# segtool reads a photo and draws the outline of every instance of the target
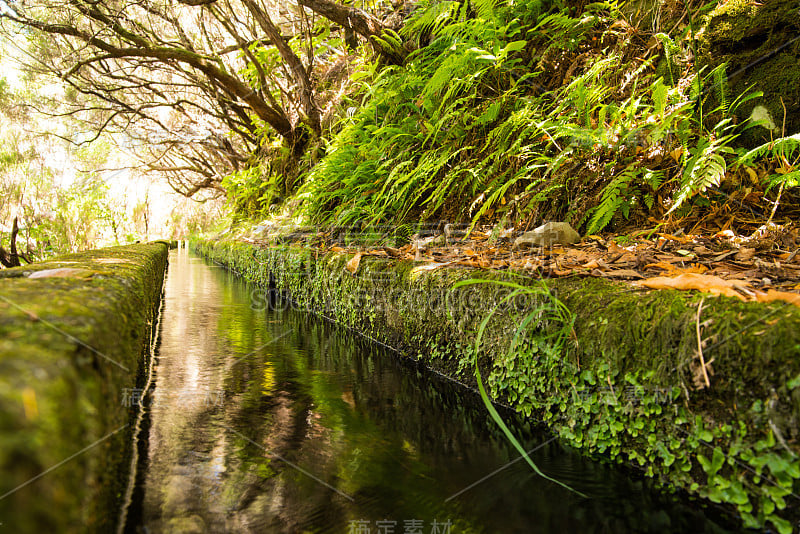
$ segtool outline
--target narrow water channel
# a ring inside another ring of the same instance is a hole
[[[588,495],[584,499],[534,474],[492,423],[475,394],[416,367],[342,329],[296,310],[264,310],[264,299],[234,274],[180,250],[171,252],[159,346],[155,363],[146,452],[128,523],[128,532],[252,532],[419,533],[726,532],[715,513],[654,490],[648,483],[619,468],[589,461],[561,446],[549,436],[517,420],[513,428],[542,470]]]

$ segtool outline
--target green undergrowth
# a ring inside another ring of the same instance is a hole
[[[0,271],[0,470],[3,474],[0,486],[0,519],[2,527],[14,532],[108,532],[114,529],[129,466],[131,407],[124,405],[124,388],[135,388],[155,311],[160,299],[167,258],[167,242],[107,248],[63,256],[44,262]],[[34,271],[74,268],[67,277],[28,278]],[[35,478],[54,466],[59,467],[39,478]]]
[[[291,188],[272,193],[273,163],[241,172],[227,180],[231,201],[240,215],[262,217],[270,205],[284,202],[311,224],[368,226],[412,221],[493,222],[519,227],[543,220],[565,220],[584,233],[594,233],[635,220],[713,209],[739,194],[743,179],[751,192],[779,186],[785,203],[795,197],[783,192],[800,184],[800,141],[789,132],[746,120],[752,108],[763,100],[752,85],[744,87],[707,51],[722,28],[715,3],[672,11],[663,6],[657,22],[632,16],[625,4],[613,0],[576,4],[561,0],[525,0],[518,2],[479,1],[475,2],[420,2],[399,34],[390,34],[390,39],[414,49],[401,65],[360,62],[350,82],[349,107],[329,136],[319,138],[320,150],[310,152]],[[736,138],[744,134],[763,149],[746,157]],[[785,137],[783,151],[776,151],[770,141]],[[770,211],[764,196],[759,216],[766,218]],[[781,53],[800,51],[800,40]],[[761,5],[749,4],[748,10],[760,13]]]
[[[349,256],[293,246],[258,248],[244,243],[193,241],[194,250],[239,272],[243,277],[286,294],[301,307],[323,315],[421,361],[432,368],[475,388],[474,368],[478,365],[489,396],[548,426],[564,442],[596,457],[632,465],[670,489],[681,490],[729,507],[749,527],[760,528],[769,525],[781,532],[790,532],[799,519],[800,461],[797,444],[800,432],[800,310],[791,305],[750,303],[677,291],[645,291],[602,279],[578,278],[540,281],[505,272],[450,268],[422,271],[414,263],[364,257],[355,277],[344,268]],[[703,388],[697,344],[697,309],[702,299],[700,322],[710,386]]]

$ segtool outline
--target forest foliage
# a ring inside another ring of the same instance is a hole
[[[126,136],[146,171],[162,175],[176,190],[190,197],[209,190],[226,194],[237,219],[262,218],[280,212],[311,224],[364,226],[445,220],[469,224],[490,223],[520,229],[547,220],[566,220],[584,233],[638,227],[745,210],[750,220],[771,221],[780,205],[795,207],[800,143],[783,118],[750,111],[762,100],[758,87],[735,95],[725,65],[699,59],[709,21],[739,9],[731,3],[699,3],[542,0],[424,1],[404,3],[339,4],[330,0],[303,0],[293,5],[252,0],[195,2],[129,2],[124,14],[112,3],[42,1],[10,5],[1,15],[6,32],[25,30],[28,50],[41,56],[27,66],[38,73],[58,76],[72,95],[58,104],[60,113],[100,133]],[[782,53],[795,53],[800,43],[788,41]],[[738,142],[749,129],[747,143]]]
[[[311,222],[342,224],[444,219],[476,223],[498,221],[507,226],[527,226],[545,220],[565,220],[591,234],[625,224],[636,213],[640,224],[686,215],[694,208],[708,212],[756,192],[772,191],[771,198],[760,196],[759,216],[765,221],[776,196],[798,185],[800,149],[797,135],[769,131],[764,143],[749,152],[735,142],[743,131],[764,126],[736,115],[740,107],[757,102],[761,94],[756,88],[743,95],[730,94],[724,65],[702,67],[691,62],[697,29],[714,2],[682,14],[695,20],[672,34],[644,32],[627,21],[620,2],[594,2],[580,8],[566,3],[533,1],[506,3],[438,2],[420,6],[400,32],[417,46],[404,65],[382,68],[371,79],[364,103],[354,117],[343,119],[343,129],[327,147],[326,157],[304,177],[302,209]]]

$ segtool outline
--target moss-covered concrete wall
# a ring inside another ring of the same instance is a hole
[[[118,518],[120,497],[124,493],[131,450],[130,424],[133,413],[124,393],[134,388],[142,371],[142,356],[150,341],[148,330],[160,301],[169,244],[158,242],[96,250],[56,258],[46,262],[0,271],[0,474],[0,529],[10,532],[112,532]]]
[[[195,240],[191,245],[196,251],[236,271],[249,280],[287,295],[299,306],[321,314],[423,362],[431,368],[470,386],[474,385],[474,343],[482,321],[515,287],[486,283],[456,286],[467,279],[510,281],[528,288],[486,323],[478,363],[494,397],[544,423],[565,442],[595,456],[626,463],[660,480],[666,488],[677,488],[724,505],[749,526],[771,525],[787,533],[797,524],[800,480],[800,310],[792,305],[748,303],[689,292],[643,290],[599,278],[556,279],[543,282],[506,273],[459,268],[420,269],[418,264],[364,256],[354,276],[344,267],[352,256],[334,253],[319,255],[315,250],[292,246],[262,248],[242,243]],[[253,294],[254,305],[264,305],[268,294]],[[703,361],[697,349],[699,323],[703,343]],[[703,387],[702,360],[711,386]],[[524,331],[513,348],[512,341],[521,324]]]

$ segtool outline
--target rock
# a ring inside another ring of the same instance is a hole
[[[774,121],[768,109],[760,105],[753,108],[750,116],[750,120],[757,123],[761,126],[768,130],[775,131],[779,130]]]
[[[513,248],[521,248],[539,246],[551,246],[556,243],[565,244],[571,244],[580,241],[581,237],[567,222],[550,222],[520,236],[514,242]]]

